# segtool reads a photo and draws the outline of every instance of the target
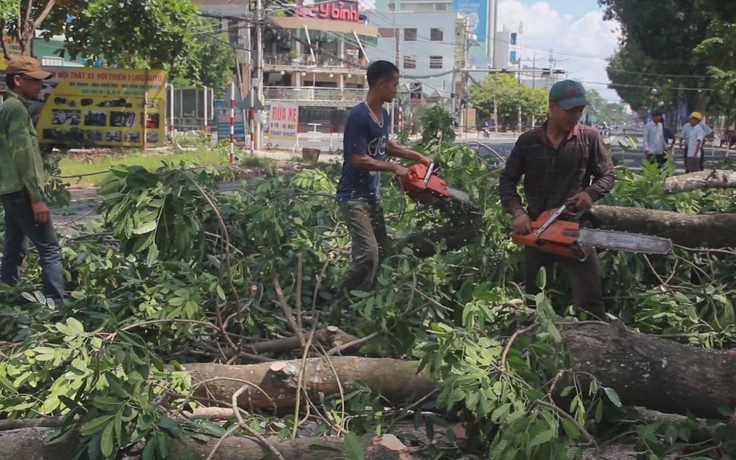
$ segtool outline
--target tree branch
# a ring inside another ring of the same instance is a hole
[[[47,0],[47,3],[44,8],[33,23],[34,29],[39,28],[45,19],[52,10],[56,0]]]

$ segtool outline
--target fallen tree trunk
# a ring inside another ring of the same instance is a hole
[[[736,188],[736,171],[715,170],[701,171],[680,175],[668,177],[664,182],[665,192],[670,193],[679,193],[711,188]]]
[[[718,407],[726,404],[732,407],[736,399],[736,354],[725,351],[714,351],[681,344],[654,336],[638,333],[626,328],[620,323],[586,323],[564,326],[564,339],[567,345],[571,367],[583,380],[588,373],[599,379],[603,386],[614,388],[624,405],[641,406],[663,412],[709,418],[720,418]]]
[[[318,400],[328,395],[339,394],[341,386],[344,392],[354,391],[356,382],[362,381],[373,391],[380,395],[390,404],[397,406],[421,399],[435,390],[435,385],[423,374],[417,374],[418,362],[385,358],[381,359],[353,357],[334,357],[329,360],[325,358],[313,358],[305,360],[300,386],[312,400]],[[233,394],[245,385],[249,388],[238,397],[238,405],[243,408],[280,409],[294,406],[300,382],[301,361],[294,360],[238,366],[202,363],[187,364],[183,365],[194,377],[195,382],[203,382],[210,379],[218,379],[198,386],[194,395],[229,402]]]
[[[563,330],[572,370],[579,373],[581,378],[589,374],[599,379],[603,386],[614,388],[624,405],[641,406],[663,412],[717,418],[719,406],[736,404],[736,379],[733,371],[736,367],[736,354],[697,348],[649,335],[637,333],[622,326],[602,323],[576,323],[564,325]],[[351,391],[359,379],[386,398],[389,403],[398,405],[429,395],[436,388],[424,374],[416,374],[418,362],[383,359],[340,357],[328,361],[319,357],[307,360],[302,386],[311,399],[340,393],[336,374],[345,392]],[[233,394],[247,382],[260,388],[249,388],[237,401],[242,408],[286,408],[295,405],[300,361],[283,361],[274,363],[234,366],[211,364],[186,364],[196,381],[217,380],[201,385],[195,394],[229,402]]]
[[[73,437],[59,443],[48,445],[43,440],[56,432],[50,428],[35,427],[5,431],[0,431],[0,459],[16,458],[20,460],[31,459],[64,460],[72,457],[79,441]],[[307,437],[290,440],[269,440],[270,445],[287,460],[315,460],[347,458],[343,438],[335,437],[327,437],[311,438]],[[211,459],[216,460],[267,459],[274,458],[267,446],[248,438],[234,436],[225,439],[219,446]],[[205,444],[188,438],[183,438],[176,442],[172,442],[168,458],[176,459],[191,458],[207,459],[219,440],[213,438]],[[395,442],[385,442],[381,437],[363,436],[357,439],[364,449],[366,459],[377,460],[399,459],[400,451]],[[132,460],[138,457],[129,457],[123,458]]]
[[[675,212],[638,208],[607,206],[594,206],[593,213],[602,220],[601,228],[612,230],[647,234],[670,238],[674,244],[691,248],[720,248],[736,246],[736,234],[733,230],[736,226],[736,214],[724,213],[697,215],[680,214]]]

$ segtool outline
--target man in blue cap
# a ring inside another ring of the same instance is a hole
[[[543,212],[569,203],[578,212],[588,211],[592,204],[610,191],[615,181],[614,167],[598,129],[578,124],[587,102],[583,85],[571,79],[555,83],[549,93],[549,118],[541,127],[530,130],[519,137],[507,161],[506,166],[500,177],[500,198],[505,210],[514,217],[513,232],[519,234],[531,233],[531,222]],[[540,291],[536,283],[536,275],[543,266],[548,270],[556,263],[563,265],[568,271],[574,292],[575,306],[600,319],[605,319],[599,262],[596,252],[592,249],[584,261],[555,256],[526,245],[524,282],[527,294],[535,294]],[[528,208],[524,208],[516,187],[522,177]]]

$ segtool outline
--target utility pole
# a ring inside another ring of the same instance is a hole
[[[263,19],[263,9],[262,0],[256,0],[256,45],[255,49],[257,53],[256,72],[256,83],[253,88],[256,92],[259,103],[263,104]],[[261,124],[259,120],[255,120],[255,148],[260,150],[262,143],[262,135]]]
[[[393,32],[395,39],[395,64],[397,68],[401,68],[401,48],[400,43],[401,28],[394,28]],[[391,102],[391,111],[390,116],[391,122],[389,126],[389,134],[393,136],[394,132],[395,120],[397,119],[396,114],[396,96]],[[399,100],[401,96],[401,90],[399,85],[398,96]]]

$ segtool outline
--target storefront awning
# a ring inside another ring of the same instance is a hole
[[[373,26],[357,22],[294,17],[272,17],[271,20],[275,25],[284,29],[302,29],[305,25],[310,30],[325,31],[352,34],[354,30],[358,35],[370,37],[378,37],[378,28]]]

